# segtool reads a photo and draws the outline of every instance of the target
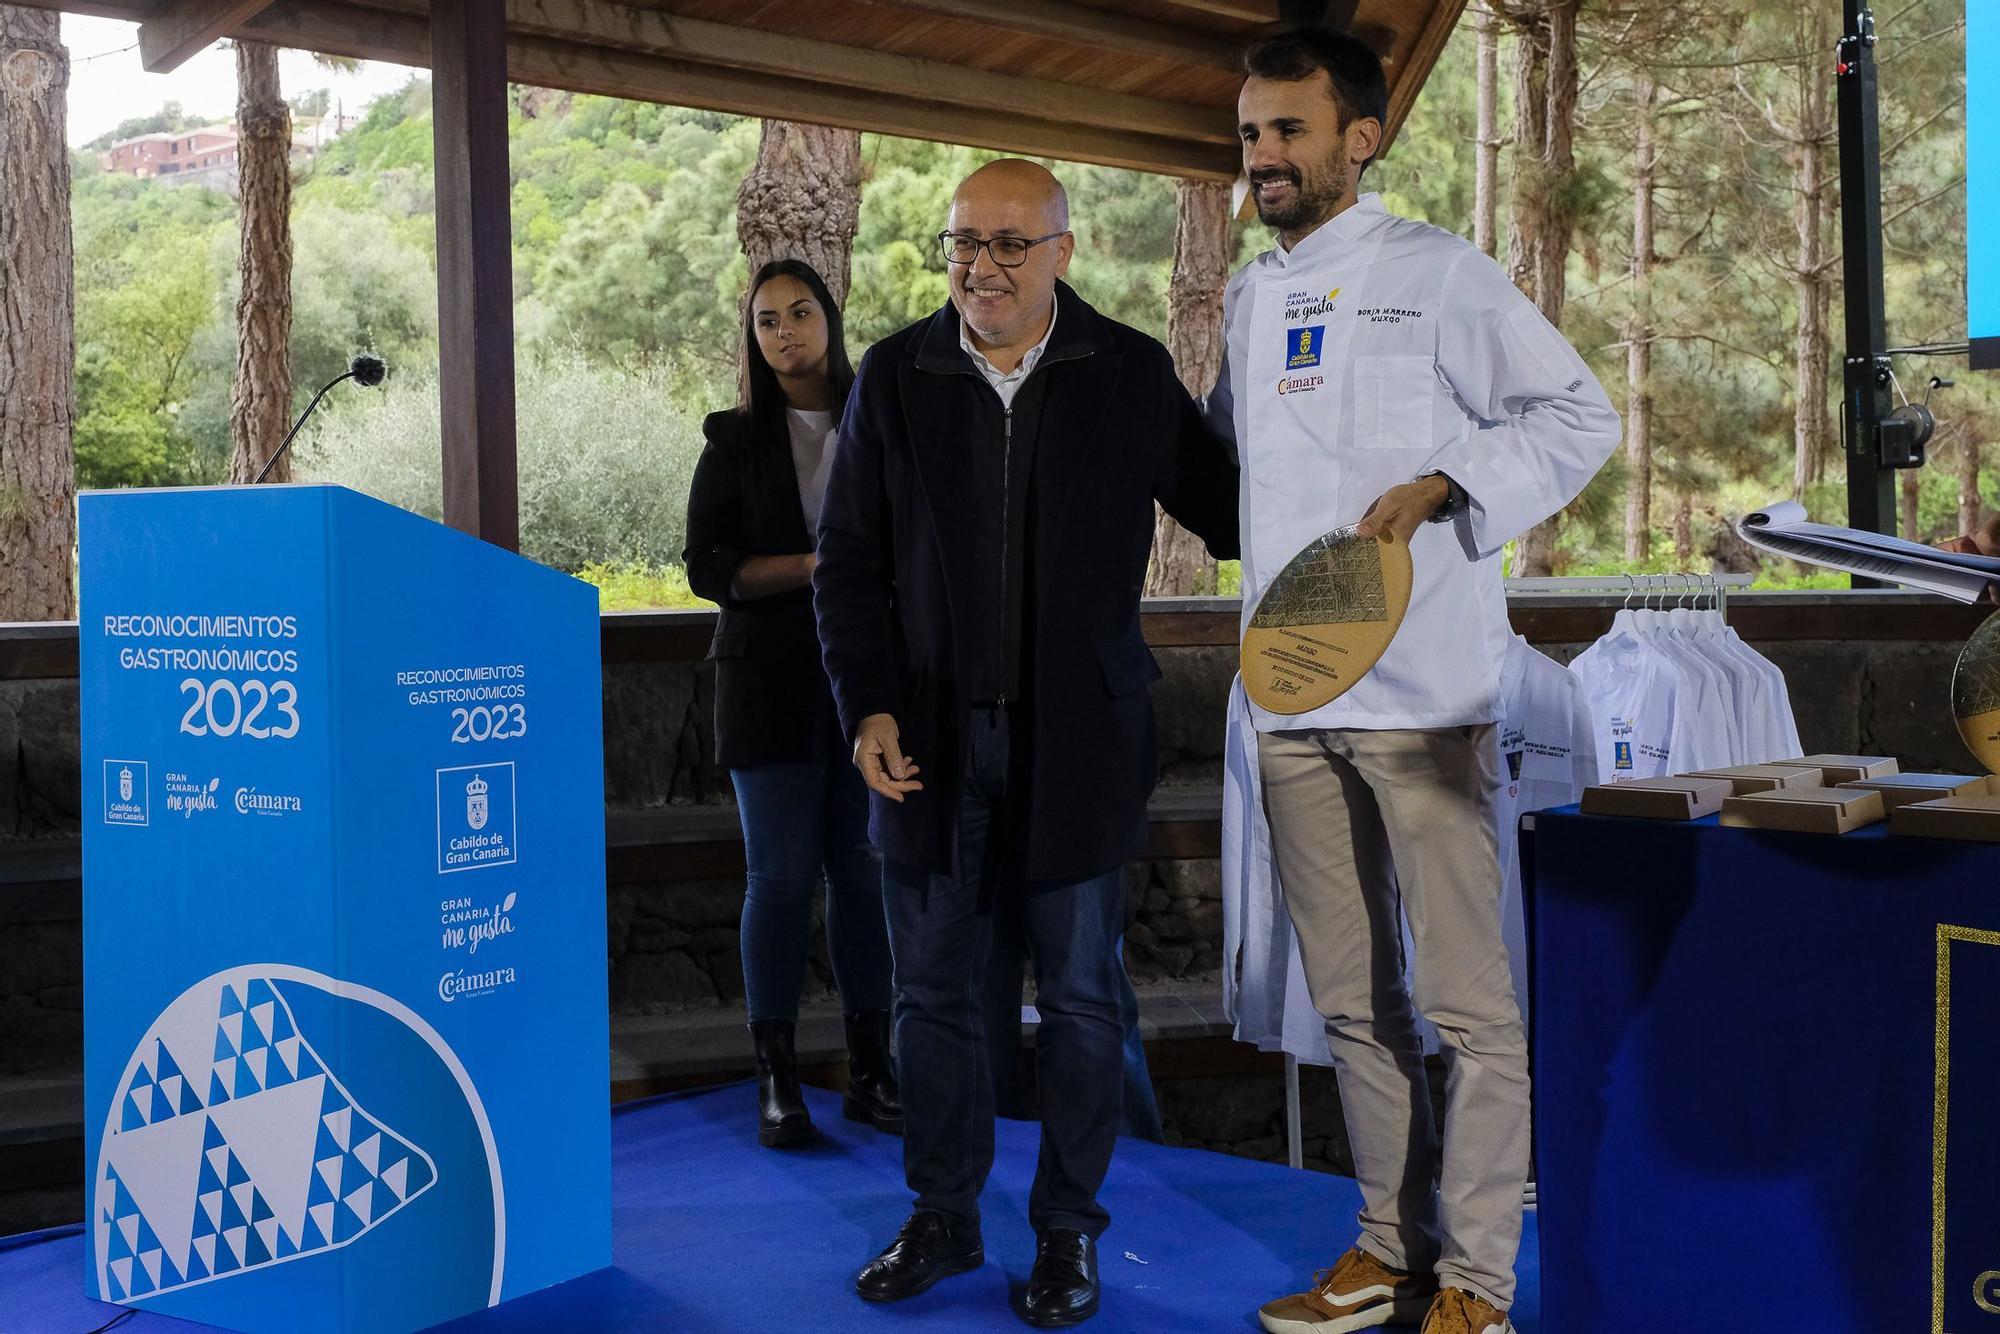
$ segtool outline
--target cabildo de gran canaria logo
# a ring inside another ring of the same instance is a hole
[[[1324,325],[1287,330],[1288,356],[1286,366],[1287,370],[1302,370],[1320,365],[1324,336]]]

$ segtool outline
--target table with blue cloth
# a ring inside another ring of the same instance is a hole
[[[1884,824],[1839,837],[1722,828],[1714,817],[1690,823],[1581,816],[1573,807],[1537,815],[1523,840],[1533,975],[1532,1012],[1544,1334],[1980,1334],[2000,1326],[2000,845],[1890,837]]]

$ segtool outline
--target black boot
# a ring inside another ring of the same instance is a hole
[[[794,1041],[795,1023],[789,1020],[769,1020],[750,1023],[758,1071],[759,1143],[770,1148],[796,1145],[814,1139],[815,1131],[799,1085]]]
[[[1076,1325],[1096,1314],[1099,1303],[1099,1288],[1095,1240],[1080,1231],[1053,1227],[1038,1235],[1037,1255],[1029,1280],[1022,1313],[1027,1323],[1037,1327],[1052,1328]]]
[[[899,1301],[925,1291],[943,1277],[973,1270],[983,1265],[983,1243],[977,1224],[955,1223],[936,1211],[918,1210],[909,1217],[893,1243],[859,1272],[856,1279],[856,1292],[866,1300],[877,1302]]]
[[[902,1135],[904,1127],[904,1114],[890,1050],[890,1015],[884,1011],[871,1011],[845,1018],[850,1070],[849,1088],[843,1100],[843,1112],[848,1120],[867,1122],[886,1134]]]

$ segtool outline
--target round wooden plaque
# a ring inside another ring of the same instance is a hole
[[[1245,632],[1241,648],[1241,672],[1249,700],[1272,714],[1295,715],[1314,711],[1342,695],[1377,663],[1403,622],[1412,590],[1412,565],[1408,546],[1385,533],[1373,538],[1359,538],[1351,526],[1324,534],[1295,556],[1266,589]]]
[[[1951,691],[1952,708],[1959,734],[1975,758],[1991,773],[2000,773],[2000,613],[1993,614],[1976,629],[1960,653],[1953,673]]]

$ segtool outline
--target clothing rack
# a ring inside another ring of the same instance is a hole
[[[1754,585],[1756,576],[1748,574],[1705,574],[1691,571],[1665,574],[1615,574],[1611,575],[1507,578],[1504,583],[1506,593],[1601,595],[1607,593],[1625,593],[1628,605],[1636,598],[1642,606],[1655,599],[1709,598],[1726,621],[1730,590],[1746,591]]]

